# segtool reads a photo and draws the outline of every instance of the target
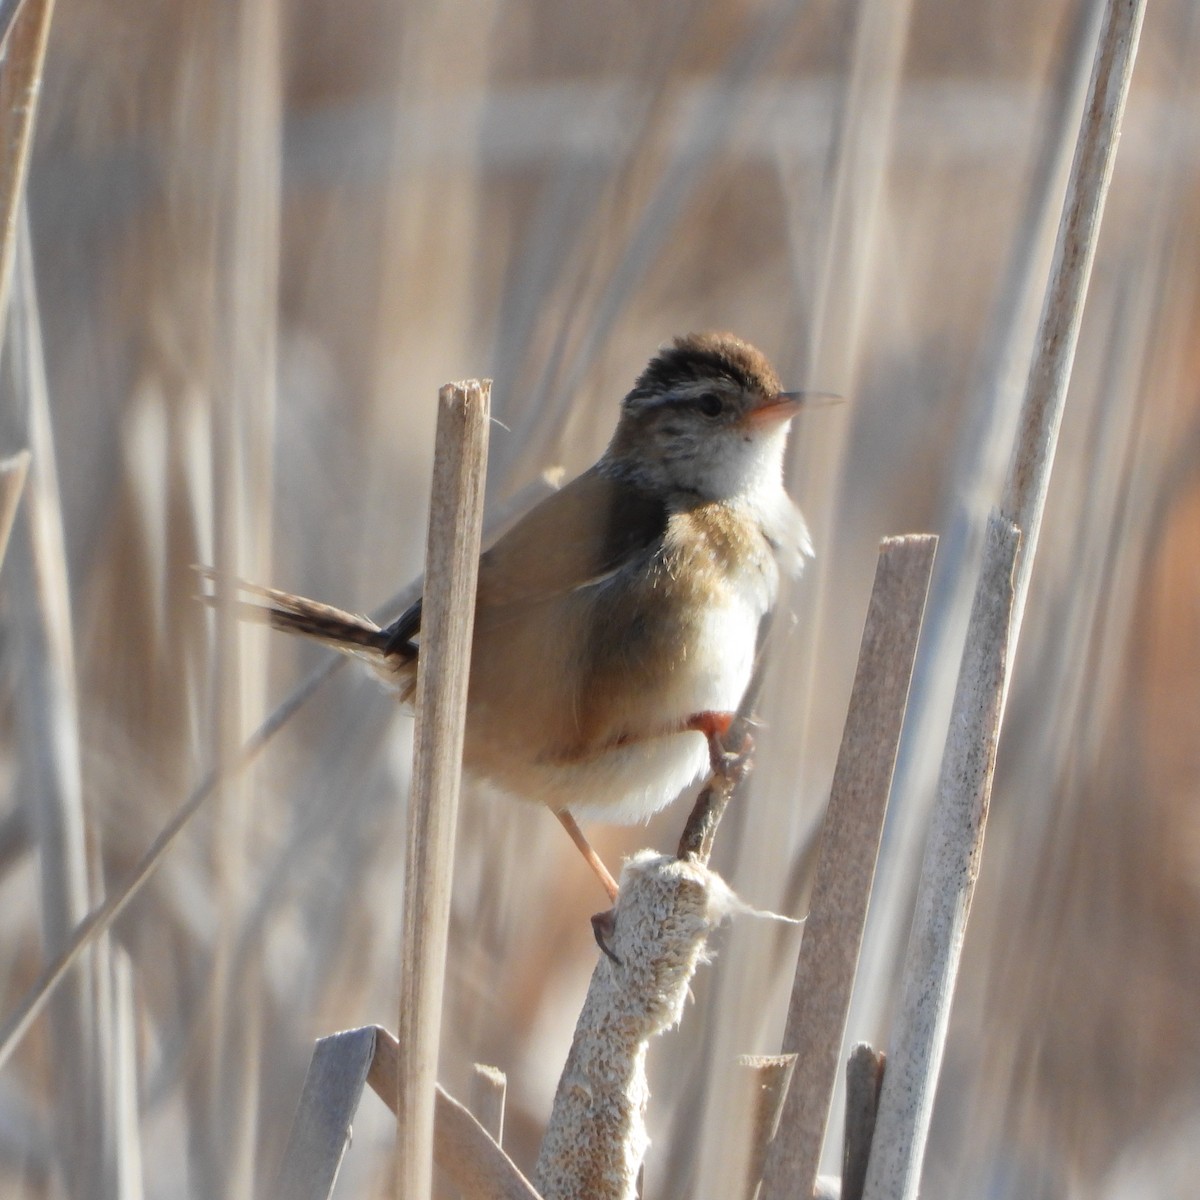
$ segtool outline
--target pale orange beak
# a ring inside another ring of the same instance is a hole
[[[779,393],[770,400],[747,413],[744,419],[754,425],[761,427],[774,425],[791,419],[803,408],[815,404],[839,402],[841,398],[824,393],[793,391]]]

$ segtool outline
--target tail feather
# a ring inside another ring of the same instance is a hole
[[[303,636],[366,661],[392,686],[407,692],[416,654],[403,649],[386,654],[391,636],[370,618],[284,591],[239,580],[238,589],[243,595],[237,606],[238,615],[244,619],[260,622],[280,631]],[[210,568],[196,568],[207,581],[216,577]],[[201,598],[210,605],[216,601],[214,595],[206,594]]]

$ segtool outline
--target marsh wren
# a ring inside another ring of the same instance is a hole
[[[803,518],[782,487],[782,460],[789,421],[802,404],[800,394],[784,392],[763,354],[733,335],[705,333],[678,338],[651,359],[623,401],[613,440],[596,464],[536,506],[482,555],[479,566],[464,753],[467,774],[515,797],[543,803],[560,817],[615,899],[615,885],[580,833],[573,816],[633,823],[647,818],[728,757],[722,741],[751,678],[759,622],[776,600],[781,569],[796,574],[812,548]],[[255,613],[276,628],[311,637],[366,660],[405,702],[415,693],[421,601],[388,627],[287,593],[255,588]]]

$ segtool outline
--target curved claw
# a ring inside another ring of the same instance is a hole
[[[603,912],[594,914],[591,919],[594,937],[599,948],[612,962],[618,966],[622,965],[620,960],[613,951],[609,943],[615,934],[616,928],[616,911],[614,907]]]

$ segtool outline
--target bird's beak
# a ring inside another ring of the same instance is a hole
[[[767,427],[790,420],[803,408],[818,403],[837,402],[841,398],[822,393],[801,391],[779,392],[771,399],[746,414],[746,419],[755,426]]]

